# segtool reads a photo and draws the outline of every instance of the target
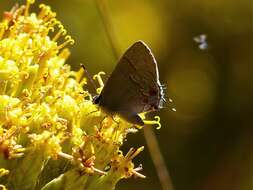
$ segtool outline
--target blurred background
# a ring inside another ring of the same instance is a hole
[[[175,190],[253,190],[253,120],[252,111],[253,103],[252,99],[253,91],[253,2],[249,0],[232,1],[228,0],[215,0],[211,1],[195,0],[106,0],[105,2],[112,21],[115,40],[118,44],[118,50],[122,53],[134,42],[141,39],[151,47],[157,60],[160,73],[161,82],[167,86],[166,96],[172,98],[174,102],[168,105],[158,113],[161,117],[162,126],[161,130],[155,130],[158,140],[174,185]],[[76,43],[71,48],[72,54],[68,61],[74,70],[78,69],[81,62],[85,64],[92,75],[102,70],[108,74],[107,79],[117,62],[114,56],[106,31],[94,0],[67,0],[41,1],[37,0],[37,4],[42,3],[49,4],[56,13],[70,35],[75,39]],[[153,164],[147,148],[135,161],[136,165],[142,162],[144,169],[142,173],[146,175],[147,179],[137,179],[123,180],[117,185],[118,190],[140,189],[151,190],[162,190]],[[136,147],[146,145],[142,130],[138,133],[130,136],[124,146],[124,151],[133,146]],[[17,2],[23,3],[25,1],[6,0],[1,1],[0,12],[10,9]],[[208,47],[202,50],[193,38],[205,33]],[[177,108],[176,112],[171,111],[172,106]]]

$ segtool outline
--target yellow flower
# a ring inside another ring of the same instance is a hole
[[[39,14],[29,12],[29,8],[35,1],[27,0],[27,5],[14,6],[11,11],[5,12],[0,27],[0,168],[4,167],[9,170],[1,170],[0,175],[4,177],[4,188],[15,189],[66,189],[85,189],[89,190],[102,189],[114,189],[116,184],[121,179],[133,176],[146,177],[138,173],[139,168],[135,169],[132,160],[138,153],[142,151],[143,147],[136,150],[131,149],[125,157],[119,149],[129,132],[133,132],[132,125],[118,117],[112,118],[105,113],[92,103],[92,97],[85,88],[87,80],[83,75],[83,68],[76,72],[71,70],[69,65],[65,63],[70,54],[66,46],[75,42],[67,33],[62,24],[56,18],[56,13],[52,11],[50,7],[43,4],[39,6],[40,10]],[[96,91],[100,92],[103,86],[103,82],[100,76],[103,72],[93,77],[99,81],[100,88]],[[146,124],[160,124],[158,119],[155,123],[147,120]],[[58,172],[51,173],[51,168]],[[64,40],[63,44],[58,42]]]

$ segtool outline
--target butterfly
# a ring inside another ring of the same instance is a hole
[[[159,78],[159,74],[156,60],[149,47],[142,41],[137,41],[129,48],[127,50],[120,59],[117,64],[116,67],[108,79],[100,94],[100,95],[94,97],[93,102],[101,107],[105,111],[113,114],[117,114],[130,123],[143,126],[144,122],[138,114],[144,112],[156,111],[162,108],[165,101],[164,94],[164,86],[160,84]]]

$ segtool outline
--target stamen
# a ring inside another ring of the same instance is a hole
[[[8,190],[4,185],[0,184],[0,189],[3,190]]]
[[[53,27],[58,23],[56,18],[51,18],[49,21],[44,24],[45,26],[46,27],[42,29],[45,31],[42,31],[42,35],[45,36],[47,36],[50,31],[53,32],[54,32],[55,28]]]
[[[137,168],[134,168],[134,170],[138,172],[139,170],[140,172],[143,168],[141,163]]]
[[[27,0],[25,11],[25,16],[28,16],[29,12],[30,5],[34,3],[36,1],[34,0]]]
[[[138,131],[138,129],[134,128],[129,128],[124,131],[127,133],[137,133]]]
[[[6,131],[5,139],[8,139],[14,135],[18,130],[16,126],[12,126],[8,131],[7,133]],[[7,114],[8,116],[8,111],[10,110],[7,110]]]
[[[108,173],[106,172],[105,172],[96,168],[92,166],[91,165],[91,169],[101,175],[106,175]]]
[[[158,125],[156,129],[160,129],[161,127],[160,121],[160,117],[159,116],[155,116],[154,119],[156,120],[144,120],[144,124],[151,125]]]
[[[9,170],[2,168],[0,168],[0,177],[4,176],[9,174]],[[0,187],[1,187],[1,186],[0,185]]]
[[[56,17],[56,13],[51,11],[50,9],[48,13],[44,18],[43,16],[43,21],[46,22],[50,20],[51,19],[55,18]]]
[[[92,77],[94,78],[92,79],[96,80],[96,78],[98,82],[100,87],[96,89],[97,93],[100,94],[104,86],[104,85],[101,75],[105,75],[105,72],[101,72],[103,71],[100,72]]]
[[[62,152],[58,152],[58,154],[59,156],[71,161],[73,160],[73,156]]]
[[[0,23],[0,38],[1,40],[3,36],[6,29],[8,29],[8,27],[7,22],[2,22],[4,23]]]
[[[13,152],[11,152],[10,158],[19,158],[23,156],[25,151],[26,151],[26,148],[24,148],[20,145],[17,145],[13,147]]]
[[[14,11],[13,15],[14,20],[17,18],[22,15],[26,8],[26,7],[27,6],[23,5],[18,8],[16,9],[18,10],[14,10],[15,12]]]
[[[56,23],[58,24],[59,30],[55,36],[53,37],[52,41],[57,41],[62,34],[62,36],[66,35],[67,32],[64,28],[62,24],[58,21]]]
[[[41,8],[41,11],[38,16],[38,19],[43,19],[43,17],[47,15],[50,11],[50,7],[45,5],[46,4],[41,4],[40,3],[39,8]]]
[[[59,23],[59,20],[58,22],[56,18],[53,18],[51,19],[47,22],[46,21],[45,26],[50,27],[52,27],[53,28],[52,32],[54,32],[54,27],[55,25]]]
[[[132,153],[133,155],[134,149],[134,148],[130,148],[130,149],[126,155],[125,157],[128,158]]]
[[[50,26],[48,26],[48,27],[44,29],[45,30],[41,32],[42,36],[45,36],[43,37],[47,36],[50,31],[54,32],[54,27]]]
[[[88,79],[84,78],[79,82],[81,83],[79,83],[81,87],[82,87],[87,84],[87,80]]]
[[[136,176],[142,178],[146,178],[146,176],[142,174],[141,174],[135,170],[133,169],[130,171]]]
[[[65,38],[66,41],[62,43],[62,44],[58,46],[58,49],[62,49],[63,48],[67,45],[69,45],[67,44],[73,45],[75,41],[72,39],[70,35],[67,35]]]
[[[15,36],[16,30],[17,32],[17,23],[14,19],[13,21],[13,25],[9,28],[10,32],[9,38],[14,38]]]
[[[68,48],[63,49],[59,54],[59,57],[66,60],[66,58],[67,60],[70,55],[70,52]]]
[[[1,95],[5,94],[7,86],[8,81],[4,81],[0,80],[0,95]]]
[[[144,146],[141,147],[136,150],[133,149],[135,148],[131,148],[125,157],[127,158],[125,159],[131,160],[135,157],[141,152],[144,150]]]
[[[16,3],[9,12],[11,14],[14,16],[14,14],[17,10],[18,12],[19,7],[18,3]]]

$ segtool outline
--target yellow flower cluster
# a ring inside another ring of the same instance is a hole
[[[125,157],[119,149],[129,132],[135,132],[132,125],[122,119],[109,117],[93,103],[91,95],[85,89],[86,80],[82,67],[78,72],[71,71],[70,66],[64,63],[71,53],[65,46],[75,43],[73,39],[69,36],[63,26],[56,18],[56,13],[48,6],[41,4],[39,14],[29,12],[29,8],[35,1],[27,0],[27,5],[14,6],[9,12],[5,12],[0,27],[0,178],[1,188],[20,189],[84,189],[88,190],[103,189],[108,190],[113,189],[119,180],[134,175],[141,177],[146,177],[138,173],[139,168],[135,169],[132,160],[143,148],[131,149]],[[95,76],[101,86],[98,90],[98,94],[103,86],[100,74]],[[51,167],[58,167],[59,172],[50,173]],[[159,121],[153,123],[160,125]],[[65,166],[62,170],[61,164]]]

